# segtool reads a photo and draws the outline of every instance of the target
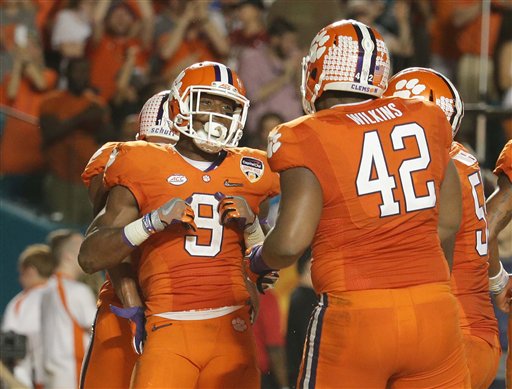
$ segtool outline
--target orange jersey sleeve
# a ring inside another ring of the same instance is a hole
[[[463,332],[480,337],[492,344],[498,333],[497,324],[489,295],[488,274],[487,224],[486,219],[485,200],[482,177],[477,159],[473,156],[459,143],[453,142],[450,153],[458,172],[461,184],[463,213],[460,227],[456,237],[451,281],[453,293],[458,299],[460,321]]]
[[[270,169],[263,153],[249,149],[234,149],[222,153],[207,171],[197,169],[184,160],[172,146],[162,146],[141,142],[127,142],[117,147],[115,154],[105,172],[105,182],[108,188],[119,184],[129,189],[137,200],[141,216],[159,207],[173,198],[187,199],[194,211],[198,231],[192,232],[177,225],[153,235],[140,246],[141,253],[138,276],[149,314],[196,309],[205,309],[244,304],[249,297],[242,275],[241,266],[244,250],[243,233],[235,222],[224,226],[219,222],[217,191],[227,195],[243,196],[256,214],[262,201],[276,193],[276,175]]]
[[[91,179],[95,176],[103,172],[107,163],[111,153],[114,149],[119,143],[117,142],[107,142],[98,149],[92,156],[86,166],[81,176],[83,182],[86,187],[89,187]]]
[[[509,140],[504,147],[497,161],[495,170],[492,172],[497,176],[501,174],[505,174],[512,183],[512,140]]]
[[[269,137],[268,153],[270,165],[275,172],[299,166],[308,168],[315,174],[323,190],[323,211],[313,244],[312,275],[316,291],[334,293],[349,290],[403,287],[429,282],[446,281],[450,278],[437,234],[438,204],[439,190],[449,158],[451,139],[451,129],[442,111],[431,103],[387,97],[355,105],[337,106],[277,127]]]

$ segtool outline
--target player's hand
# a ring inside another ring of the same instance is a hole
[[[134,350],[137,354],[141,355],[143,351],[143,345],[146,338],[145,325],[145,318],[144,311],[143,307],[137,307],[123,308],[112,305],[110,305],[110,309],[116,316],[130,320],[133,338],[132,339],[132,345]]]
[[[237,222],[243,230],[253,224],[256,220],[256,216],[244,198],[240,196],[227,196],[220,192],[216,192],[215,197],[219,201],[218,210],[223,225],[232,222]]]
[[[273,288],[279,279],[279,275],[277,271],[269,268],[260,269],[256,269],[254,265],[256,257],[261,255],[261,245],[256,245],[247,250],[247,254],[243,261],[243,268],[244,272],[249,280],[255,284],[257,288],[259,293],[264,294],[267,289]]]
[[[181,224],[187,228],[196,231],[197,227],[194,221],[194,212],[189,204],[184,200],[177,198],[173,198],[157,209],[149,214],[152,227],[154,228],[155,232],[162,231],[170,225],[177,224]]]
[[[496,306],[502,311],[506,313],[510,313],[511,309],[510,305],[512,301],[512,279],[511,281],[510,277],[507,285],[504,290],[500,293],[496,295],[492,295]]]

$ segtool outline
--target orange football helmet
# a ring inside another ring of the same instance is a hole
[[[354,20],[341,20],[323,28],[312,41],[309,53],[302,61],[302,79],[301,88],[303,108],[306,113],[310,114],[315,112],[315,101],[327,90],[350,92],[380,97],[386,88],[390,70],[390,62],[388,50],[380,33],[364,24]]]
[[[136,137],[137,140],[141,140],[145,139],[149,136],[155,136],[169,139],[176,143],[179,139],[179,132],[173,129],[173,125],[168,116],[168,99],[171,92],[167,90],[158,93],[151,97],[144,105],[139,114],[139,131]]]
[[[464,104],[457,90],[448,78],[433,69],[414,67],[403,70],[391,78],[387,89],[383,96],[394,96],[404,98],[418,98],[433,102],[442,109],[451,125],[452,129],[452,137],[455,137],[464,114]]]
[[[215,153],[224,148],[237,146],[242,136],[247,116],[249,101],[245,96],[246,92],[242,82],[234,71],[220,63],[206,61],[189,66],[180,73],[171,86],[170,114],[175,128],[183,134],[193,139],[196,145],[205,152]],[[216,112],[200,111],[201,94],[220,96],[232,100],[237,105],[232,116]],[[193,129],[194,115],[209,115],[209,119],[200,130]],[[218,122],[219,117],[230,122],[229,128]]]

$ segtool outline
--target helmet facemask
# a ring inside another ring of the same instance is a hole
[[[172,90],[172,97],[179,103],[179,113],[174,117],[173,121],[175,128],[185,135],[193,139],[198,148],[208,153],[216,153],[225,148],[236,147],[243,134],[243,130],[247,117],[249,101],[232,86],[228,84],[217,82],[213,82],[211,86],[199,85],[193,85],[187,88],[180,97],[179,90],[174,86]],[[201,98],[206,94],[212,96],[218,96],[226,98],[235,103],[235,108],[232,115],[216,112],[206,111],[200,107]],[[203,115],[208,118],[204,123],[200,129],[194,129],[194,123],[195,115]],[[224,123],[228,122],[227,127]]]

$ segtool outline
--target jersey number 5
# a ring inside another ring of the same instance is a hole
[[[380,216],[385,217],[400,214],[400,203],[395,200],[393,191],[397,186],[394,174],[390,175],[378,131],[374,130],[365,133],[363,143],[362,154],[356,181],[357,193],[361,196],[376,193],[380,193],[382,200],[380,207]],[[404,138],[409,137],[415,137],[420,155],[418,157],[402,161],[398,171],[405,201],[406,212],[410,212],[434,207],[436,203],[436,195],[434,181],[426,181],[427,195],[418,197],[414,187],[412,173],[427,169],[431,159],[425,134],[423,128],[416,123],[409,123],[395,126],[391,132],[392,150],[397,151],[405,149]],[[372,169],[377,175],[372,179]]]
[[[485,200],[481,205],[478,196],[477,187],[482,185],[482,181],[481,177],[480,172],[476,172],[468,176],[468,178],[471,184],[473,200],[474,200],[475,212],[479,221],[483,220],[485,224],[485,229],[476,230],[476,250],[480,256],[486,256],[488,252],[487,235],[488,235],[487,226],[486,215]],[[485,234],[485,241],[483,238]]]

